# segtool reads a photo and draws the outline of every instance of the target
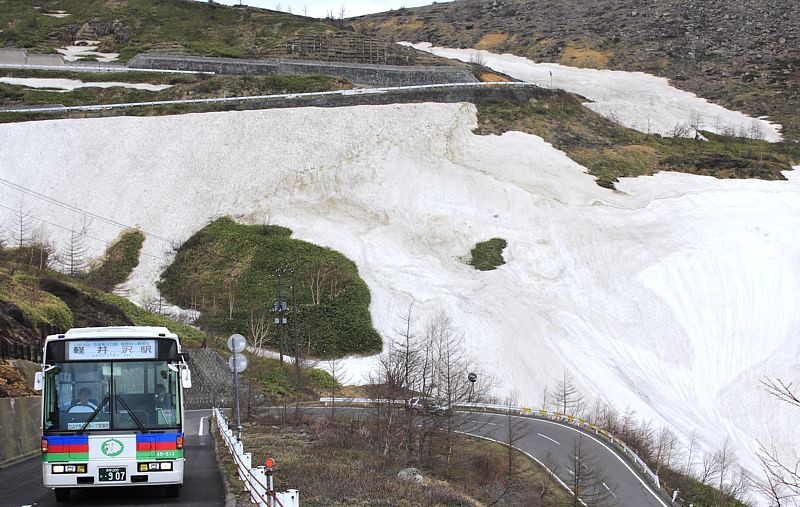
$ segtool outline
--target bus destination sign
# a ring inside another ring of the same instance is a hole
[[[120,340],[93,340],[71,341],[67,343],[66,359],[71,361],[92,360],[90,361],[103,360],[155,359],[157,355],[157,340],[128,340],[122,339]]]

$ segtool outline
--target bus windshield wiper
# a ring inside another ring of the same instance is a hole
[[[128,412],[131,418],[136,424],[137,426],[143,433],[147,433],[148,431],[135,414],[133,410],[130,408],[121,395],[115,395],[115,399],[123,405]]]
[[[110,401],[110,397],[106,396],[103,400],[95,409],[91,414],[89,418],[85,421],[83,425],[80,429],[77,434],[80,435],[86,430],[88,426],[100,412],[104,405]]]

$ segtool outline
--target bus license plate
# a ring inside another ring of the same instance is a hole
[[[99,482],[120,482],[126,480],[126,467],[100,467],[98,475]]]

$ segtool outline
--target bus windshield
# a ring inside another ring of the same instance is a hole
[[[181,422],[179,376],[177,369],[166,361],[106,361],[82,362],[58,362],[46,371],[43,396],[44,408],[44,432],[66,432],[127,430],[142,431],[161,430],[179,427]]]

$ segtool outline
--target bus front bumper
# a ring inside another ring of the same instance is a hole
[[[43,462],[42,470],[44,486],[50,488],[65,488],[124,486],[135,486],[183,484],[184,470],[184,458],[170,460],[136,460],[126,459],[97,461],[69,462]],[[77,472],[79,464],[85,466],[87,471],[81,473]],[[140,464],[147,464],[149,471],[140,471]],[[158,465],[158,470],[150,470],[150,464]],[[60,466],[65,468],[55,468],[56,472],[64,470],[64,473],[55,473],[53,468]],[[167,463],[172,465],[161,465]],[[165,469],[169,466],[171,470]]]

